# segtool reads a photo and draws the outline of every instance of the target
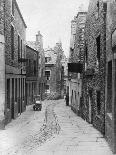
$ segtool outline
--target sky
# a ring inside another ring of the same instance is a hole
[[[88,6],[89,0],[17,0],[19,7],[24,19],[27,26],[26,35],[26,40],[29,41],[35,41],[35,35],[36,35],[38,31],[40,31],[43,37],[43,42],[44,48],[51,47],[51,48],[54,47],[57,42],[61,41],[62,42],[62,46],[65,54],[67,57],[69,53],[70,40],[71,30],[71,21],[77,14],[80,6],[83,4],[85,9],[87,10]]]

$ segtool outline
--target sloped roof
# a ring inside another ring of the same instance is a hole
[[[34,49],[38,51],[42,48],[41,47],[39,43],[38,41],[38,43],[34,41],[27,41],[27,45]]]

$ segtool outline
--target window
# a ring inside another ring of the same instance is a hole
[[[45,71],[45,74],[46,80],[50,80],[50,71]]]
[[[97,91],[97,114],[99,115],[100,114],[101,106],[100,99],[101,95],[100,91]]]
[[[51,59],[50,57],[45,57],[45,63],[49,62]]]
[[[99,0],[97,3],[97,19],[99,16]]]
[[[47,93],[51,92],[50,91],[50,89],[49,85],[46,85],[45,88]]]
[[[112,61],[109,61],[108,63],[108,67],[107,71],[108,69],[107,80],[107,111],[108,113],[112,113]]]
[[[34,60],[33,64],[34,62],[34,74],[36,77],[36,61]]]
[[[71,101],[72,104],[73,102],[73,91],[72,89]]]
[[[47,63],[47,57],[45,57],[45,63]]]
[[[97,48],[97,61],[96,63],[99,69],[100,66],[100,35],[96,38]]]
[[[18,59],[20,59],[20,36],[18,34]]]
[[[97,3],[97,10],[99,13],[99,0]]]
[[[10,108],[10,79],[7,79],[7,108],[11,109]]]
[[[88,51],[87,46],[86,44],[85,55],[85,71],[87,68],[88,56]]]
[[[12,14],[14,17],[14,0],[12,0]]]
[[[14,28],[15,27],[11,26],[11,54],[12,52],[11,56],[13,60],[14,58]]]
[[[22,53],[23,51],[22,39],[21,42],[21,57],[22,59],[22,54],[24,53]]]

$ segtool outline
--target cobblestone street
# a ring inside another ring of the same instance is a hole
[[[33,111],[31,106],[28,107],[26,112],[6,126],[6,130],[1,131],[0,134],[0,138],[1,140],[0,145],[1,155],[8,155],[6,154],[13,155],[97,155],[95,154],[104,155],[112,155],[107,143],[101,134],[89,124],[83,120],[71,111],[70,107],[66,107],[64,101],[65,100],[58,100],[56,101],[44,101],[43,103],[43,107],[41,112],[36,111],[36,112]]]

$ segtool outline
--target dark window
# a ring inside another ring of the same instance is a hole
[[[14,17],[14,0],[12,0],[12,14]]]
[[[112,113],[112,61],[109,61],[108,64],[108,68],[107,81],[107,111],[108,113]]]
[[[21,42],[21,57],[22,59],[22,54],[24,53],[22,53],[23,51],[22,39]]]
[[[97,48],[97,64],[99,67],[100,63],[100,35],[96,38]]]
[[[33,64],[34,62],[34,74],[36,77],[36,61],[34,60]]]
[[[50,71],[45,71],[45,76],[47,80],[50,80]]]
[[[72,89],[71,101],[72,104],[73,101],[73,91]]]
[[[87,46],[86,44],[85,53],[85,69],[86,71],[88,60],[88,51]]]
[[[97,3],[97,10],[99,16],[99,0]]]
[[[18,34],[18,60],[20,57],[20,36]]]
[[[10,79],[7,79],[7,108],[11,109],[10,108]]]
[[[88,50],[86,45],[85,54],[85,61],[87,64],[88,56]]]
[[[100,99],[101,95],[100,91],[97,91],[97,110],[98,116],[100,114],[101,106]]]
[[[45,59],[45,63],[47,63],[47,56]]]
[[[15,27],[11,26],[11,48],[12,56],[11,54],[13,60],[14,58],[14,28]]]
[[[49,62],[51,59],[50,57],[45,57],[45,63]]]

